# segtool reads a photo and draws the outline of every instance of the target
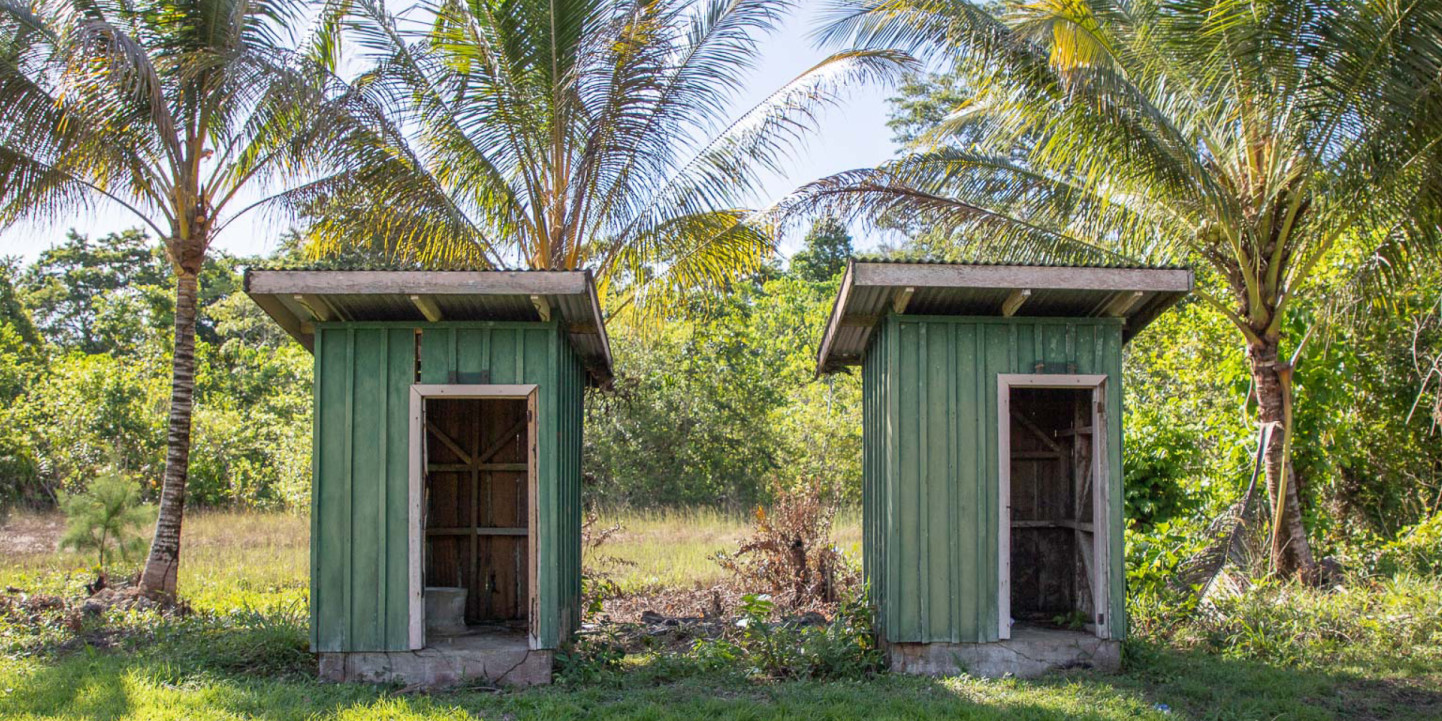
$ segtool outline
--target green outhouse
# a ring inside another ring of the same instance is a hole
[[[325,679],[439,684],[476,676],[516,685],[549,681],[553,651],[576,631],[580,616],[582,398],[586,385],[605,385],[611,378],[610,352],[592,278],[588,272],[252,270],[245,277],[246,293],[315,357],[311,561],[311,645]]]
[[[1121,386],[1123,344],[1193,288],[1192,273],[1181,268],[964,264],[908,261],[853,261],[848,265],[819,350],[819,374],[860,364],[863,384],[863,565],[877,615],[878,634],[894,670],[907,672],[1035,675],[1053,667],[1116,666],[1125,629],[1124,606]]]

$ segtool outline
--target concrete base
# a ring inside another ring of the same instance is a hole
[[[553,650],[530,650],[525,635],[489,631],[455,636],[428,636],[429,645],[419,651],[319,653],[319,675],[322,680],[337,682],[392,683],[430,687],[446,686],[474,679],[485,679],[500,685],[525,686],[551,683]]]
[[[892,671],[924,675],[952,675],[965,672],[974,676],[995,678],[1010,675],[1026,678],[1039,676],[1054,670],[1088,668],[1111,672],[1119,670],[1121,658],[1120,641],[1101,639],[1089,633],[1067,630],[1038,628],[1018,625],[1012,629],[1012,639],[990,643],[886,643],[886,651]]]

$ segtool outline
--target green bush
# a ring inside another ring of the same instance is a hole
[[[1377,571],[1390,576],[1400,573],[1413,573],[1437,576],[1442,574],[1442,510],[1404,531],[1397,539],[1383,546],[1378,552],[1374,565]]]
[[[1179,589],[1174,584],[1179,566],[1202,548],[1202,533],[1195,523],[1178,520],[1160,523],[1146,530],[1128,528],[1125,532],[1125,554],[1128,625],[1134,635],[1150,636],[1168,628],[1195,611],[1196,595],[1188,589]]]
[[[1199,505],[1190,481],[1200,469],[1200,455],[1197,428],[1192,424],[1182,425],[1158,412],[1154,406],[1135,409],[1126,418],[1124,454],[1124,512],[1128,525],[1144,529],[1196,511]]]

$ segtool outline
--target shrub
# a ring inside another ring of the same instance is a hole
[[[556,655],[556,682],[561,685],[591,684],[607,678],[620,671],[626,651],[623,645],[612,637],[582,636],[558,651]]]
[[[612,575],[617,569],[636,565],[632,561],[606,553],[600,549],[614,536],[625,529],[621,524],[605,526],[600,523],[599,515],[593,512],[586,515],[581,528],[581,542],[583,563],[582,572],[582,607],[586,616],[590,617],[601,613],[605,599],[619,596],[621,589]]]
[[[1398,538],[1379,549],[1374,566],[1379,572],[1389,575],[1405,572],[1433,575],[1442,574],[1442,510],[1399,534]]]
[[[858,575],[829,537],[839,505],[834,496],[825,492],[821,483],[813,478],[792,489],[777,490],[771,512],[759,506],[754,511],[756,526],[751,536],[732,555],[720,551],[712,557],[721,566],[735,575],[743,589],[767,591],[775,597],[788,599],[791,608],[801,607],[813,602],[831,603],[839,599],[844,588],[855,584]]]
[[[1190,425],[1180,425],[1152,408],[1131,409],[1126,421],[1126,442],[1124,446],[1124,513],[1129,526],[1140,529],[1146,529],[1194,511],[1198,504],[1190,492],[1191,481],[1199,469],[1198,427]]]

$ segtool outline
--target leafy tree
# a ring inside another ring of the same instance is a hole
[[[26,497],[26,480],[36,473],[36,460],[32,441],[22,413],[16,401],[22,397],[44,360],[43,341],[19,298],[12,281],[17,274],[19,258],[0,258],[0,516],[11,503]]]
[[[967,98],[967,92],[962,84],[962,77],[955,73],[929,73],[909,75],[897,89],[897,95],[889,99],[891,106],[887,124],[893,133],[893,141],[902,145],[908,145],[921,140],[926,133],[939,126]]]
[[[18,501],[37,500],[31,497],[33,489],[28,481],[36,475],[38,468],[33,436],[24,410],[17,401],[22,397],[38,370],[36,346],[23,338],[10,323],[0,321],[0,516],[9,505]]]
[[[814,220],[804,240],[804,247],[793,255],[790,264],[790,271],[801,279],[811,282],[822,282],[830,280],[843,271],[853,252],[852,239],[845,225],[834,217],[827,216]]]
[[[117,293],[139,295],[143,286],[164,286],[168,276],[165,259],[156,255],[142,229],[132,229],[117,233],[111,233],[94,240],[71,229],[63,244],[43,251],[35,262],[28,267],[21,281],[26,300],[44,336],[58,345],[88,353],[100,353],[112,350],[96,328],[101,306],[107,296]]]
[[[817,482],[838,498],[852,502],[860,497],[860,385],[858,376],[837,376],[815,381],[815,348],[836,291],[837,279],[817,285],[789,277],[740,284],[718,300],[710,299],[685,318],[653,326],[618,321],[610,329],[618,373],[613,393],[588,396],[585,463],[591,501],[608,505],[661,506],[720,505],[737,512],[766,499],[771,491],[801,479]]]
[[[411,31],[376,0],[361,0],[352,19],[335,25],[355,35],[378,62],[363,84],[378,97],[399,99],[385,146],[366,165],[305,190],[296,200],[312,211],[311,248],[329,253],[360,237],[395,255],[428,263],[502,268],[595,269],[606,293],[622,296],[613,309],[659,294],[672,297],[700,289],[714,290],[760,267],[774,249],[771,235],[739,202],[757,188],[762,174],[787,162],[789,149],[840,89],[855,81],[886,76],[907,65],[895,52],[858,52],[835,55],[784,86],[733,123],[727,108],[752,64],[758,40],[791,8],[784,0],[733,3],[725,0],[526,0],[435,3],[422,29]],[[337,1],[331,17],[340,18],[352,3]]]
[[[32,360],[11,330],[0,329],[0,442],[0,500],[42,504],[62,491],[81,485],[108,467],[140,480],[144,497],[156,498],[164,459],[164,411],[169,392],[169,362],[166,331],[147,322],[133,326],[134,339],[106,353],[86,354],[75,351]],[[306,351],[293,343],[239,291],[203,308],[216,327],[217,344],[197,339],[194,440],[186,492],[187,504],[274,508],[303,508],[309,496],[310,359]],[[216,286],[232,286],[240,282],[233,272]]]
[[[38,349],[42,342],[39,332],[35,325],[28,309],[20,297],[15,285],[21,259],[12,257],[0,258],[0,326],[8,327],[29,346]]]
[[[366,113],[359,100],[329,72],[329,57],[314,58],[296,50],[292,28],[302,26],[305,7],[289,0],[143,0],[137,3],[81,0],[0,5],[0,42],[6,62],[0,65],[0,101],[7,110],[0,120],[0,226],[23,220],[55,221],[94,204],[109,203],[129,211],[160,239],[175,275],[174,336],[166,463],[158,520],[140,591],[153,595],[174,595],[190,449],[198,283],[211,242],[236,217],[256,207],[285,207],[285,191],[345,164],[342,152],[361,145],[346,139],[364,133],[356,119]],[[247,192],[264,193],[274,189],[281,193],[244,206]]]
[[[1407,276],[1412,258],[1435,251],[1442,236],[1442,42],[1442,3],[1195,0],[1007,3],[994,13],[973,2],[842,0],[825,37],[864,48],[900,49],[929,54],[961,77],[966,96],[915,152],[881,167],[835,175],[798,191],[785,210],[903,218],[944,228],[965,244],[958,252],[1070,260],[1169,259],[1202,264],[1207,272],[1197,296],[1229,320],[1245,344],[1261,424],[1280,428],[1266,448],[1266,484],[1276,510],[1271,559],[1278,574],[1313,576],[1314,564],[1297,488],[1285,466],[1291,443],[1292,367],[1282,349],[1289,322],[1320,266],[1352,237],[1365,245],[1361,268],[1383,281]]]
[[[114,470],[104,473],[89,484],[85,490],[72,494],[61,494],[60,506],[67,518],[66,528],[59,546],[80,551],[93,551],[97,553],[98,567],[107,568],[108,554],[114,551],[124,560],[144,548],[144,538],[133,534],[136,528],[142,526],[151,520],[151,509],[141,505],[139,488],[135,483]]]

